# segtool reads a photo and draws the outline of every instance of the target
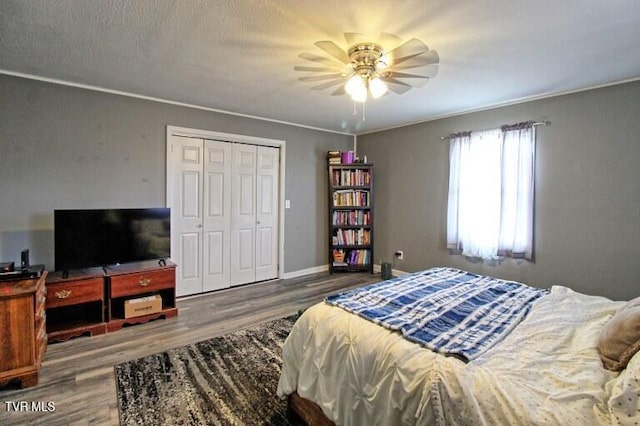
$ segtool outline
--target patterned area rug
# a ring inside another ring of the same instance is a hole
[[[293,316],[257,325],[234,333],[116,365],[115,370],[121,425],[300,425],[297,420],[288,417],[286,400],[281,400],[275,395],[282,364],[281,358],[283,343],[297,317]]]

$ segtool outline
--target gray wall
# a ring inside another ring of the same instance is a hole
[[[603,295],[616,299],[628,299],[640,295],[640,82],[629,83],[408,126],[358,137],[358,154],[367,156],[375,165],[375,186],[376,258],[390,261],[395,250],[404,249],[406,261],[395,261],[395,269],[414,271],[437,265],[457,267],[480,273],[518,280],[537,286],[564,285],[585,293]],[[535,202],[535,262],[506,260],[498,264],[477,263],[458,255],[450,255],[445,247],[448,173],[448,143],[439,137],[458,131],[489,128],[531,119],[551,121],[551,126],[538,127]]]
[[[21,249],[30,248],[32,263],[43,263],[53,270],[53,210],[59,208],[148,207],[165,205],[166,145],[166,126],[170,125],[276,139],[286,140],[286,198],[291,200],[291,209],[285,211],[285,273],[327,264],[327,196],[325,154],[330,149],[346,150],[352,146],[352,137],[282,124],[218,113],[7,76],[0,75],[0,220],[0,261],[18,261]]]
[[[397,269],[413,271],[437,265],[454,266],[546,287],[559,283],[583,292],[624,299],[640,295],[640,106],[640,81],[414,125],[358,137],[358,151],[375,164],[376,206],[376,260],[390,260],[395,249],[404,249],[406,260],[394,262]],[[165,205],[165,125],[170,125],[287,140],[286,196],[293,204],[285,214],[285,272],[290,272],[326,264],[327,239],[326,150],[351,148],[351,137],[297,127],[0,75],[0,261],[18,260],[21,249],[30,248],[33,262],[53,267],[53,209],[58,208],[141,207]],[[539,128],[536,174],[535,262],[507,260],[495,265],[474,262],[447,252],[445,248],[448,145],[439,136],[462,130],[482,129],[530,119],[552,121],[550,126]]]

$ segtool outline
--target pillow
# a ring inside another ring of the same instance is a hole
[[[601,333],[598,343],[598,350],[604,366],[607,370],[618,371],[623,370],[634,354],[640,350],[640,296],[624,304],[605,325]]]
[[[605,386],[607,392],[609,396],[608,405],[612,421],[611,424],[627,425],[639,424],[640,420],[640,351],[632,357],[625,369],[616,377],[608,382]]]

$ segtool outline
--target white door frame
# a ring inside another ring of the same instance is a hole
[[[167,125],[166,134],[166,195],[165,206],[170,207],[170,202],[173,198],[173,187],[167,183],[172,182],[173,174],[170,149],[170,138],[172,135],[189,137],[239,143],[244,143],[261,146],[267,146],[279,148],[279,180],[278,223],[279,227],[278,234],[278,278],[284,278],[284,249],[285,189],[285,177],[286,141],[266,138],[204,130]]]

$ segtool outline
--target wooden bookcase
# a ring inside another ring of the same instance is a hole
[[[369,164],[356,163],[352,164],[329,165],[329,272],[368,271],[373,274],[373,242],[374,233],[373,208],[374,204],[373,191],[373,165]]]

